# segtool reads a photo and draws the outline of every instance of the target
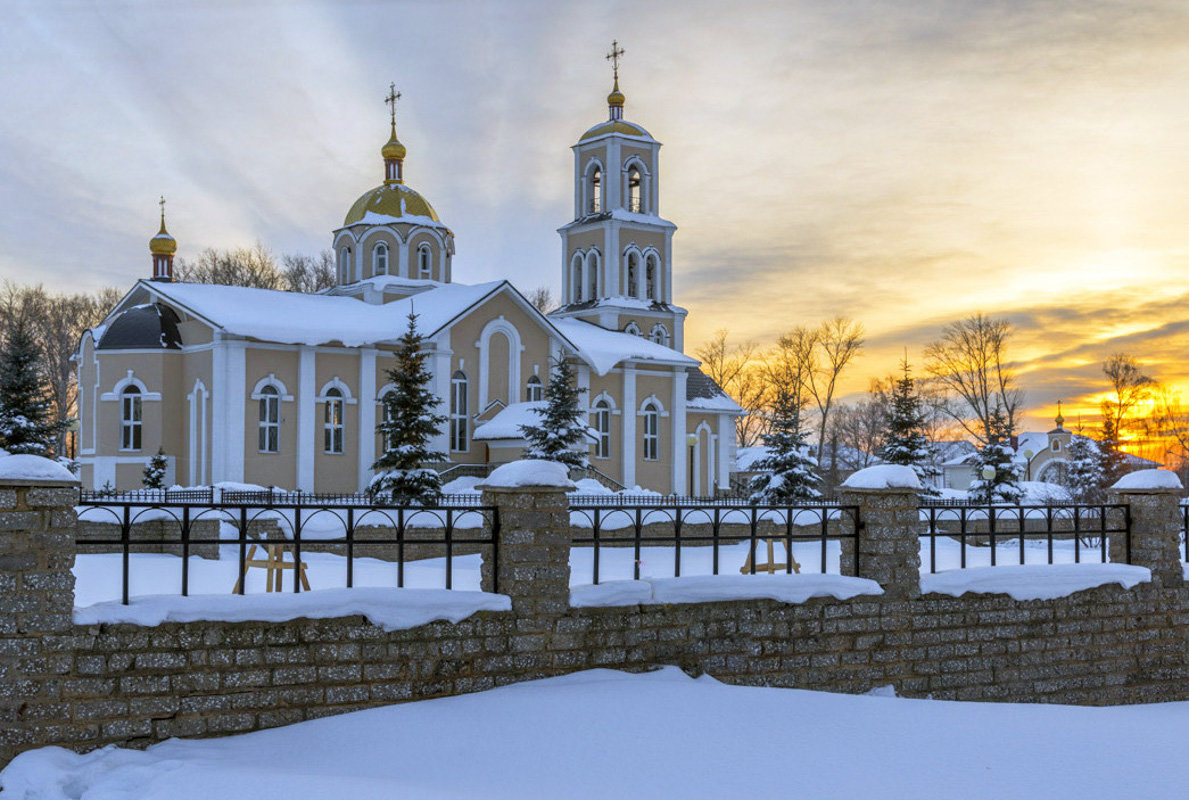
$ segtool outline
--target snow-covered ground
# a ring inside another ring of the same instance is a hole
[[[1189,783],[1189,763],[1181,754],[1189,732],[1189,703],[1096,708],[1049,705],[970,703],[895,698],[886,693],[858,696],[786,689],[727,686],[708,677],[692,679],[673,667],[641,675],[595,670],[473,694],[384,707],[239,736],[202,740],[172,740],[141,751],[108,748],[82,756],[52,747],[20,755],[0,775],[5,797],[14,800],[324,800],[328,798],[510,799],[773,798],[916,800],[920,798],[1007,799],[1183,798]]]

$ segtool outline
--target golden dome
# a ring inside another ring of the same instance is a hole
[[[389,141],[382,147],[382,157],[385,159],[392,159],[403,160],[406,156],[407,151],[405,147],[398,139],[395,129],[395,124],[393,123]]]
[[[436,223],[440,220],[434,209],[419,193],[402,183],[386,183],[367,192],[356,201],[348,212],[343,224],[345,226],[364,221],[365,216],[370,213],[415,223],[417,219],[406,219],[416,217],[428,218]]]
[[[177,249],[177,241],[167,232],[163,214],[159,231],[150,241],[150,252],[154,255],[173,255]]]
[[[616,78],[613,90],[607,97],[608,106],[622,108],[625,103],[625,95],[619,90],[617,78]]]

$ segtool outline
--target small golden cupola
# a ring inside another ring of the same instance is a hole
[[[1056,427],[1059,431],[1064,428],[1064,418],[1061,409],[1062,401],[1058,400],[1057,403],[1057,413],[1055,420]]]
[[[164,207],[165,203],[164,197],[160,197],[159,204],[161,208],[160,228],[157,234],[150,239],[150,250],[153,260],[153,266],[152,281],[173,282],[173,261],[177,248],[177,242],[168,232],[166,228]]]
[[[613,61],[613,74],[614,84],[612,92],[608,95],[607,100],[609,108],[609,119],[613,121],[622,119],[624,106],[626,98],[618,86],[618,69],[619,59],[626,51],[619,47],[617,41],[613,40],[612,51],[607,55],[607,59]]]
[[[395,102],[400,99],[401,94],[395,90],[395,84],[390,84],[390,92],[386,100],[390,107],[390,122],[391,128],[390,139],[382,148],[382,155],[385,165],[385,184],[403,183],[403,161],[407,153],[405,146],[398,139],[395,127]]]

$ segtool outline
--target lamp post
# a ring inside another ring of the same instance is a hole
[[[687,494],[692,497],[694,493],[694,488],[695,466],[694,462],[695,450],[698,440],[698,435],[695,433],[689,433],[686,437],[687,444],[689,447],[689,477],[688,490]]]
[[[1027,448],[1022,452],[1026,459],[1026,481],[1031,481],[1030,472],[1031,461],[1036,454],[1031,448]]]
[[[996,476],[997,472],[996,468],[989,464],[983,467],[980,474],[986,483],[987,502],[989,508],[992,504],[992,482]]]

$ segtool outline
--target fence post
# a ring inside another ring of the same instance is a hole
[[[883,465],[857,471],[840,486],[840,500],[843,505],[858,506],[861,528],[857,540],[860,576],[877,581],[884,589],[887,597],[908,598],[920,595],[920,526],[918,504],[919,482],[911,468],[897,465]],[[844,545],[842,569],[844,575],[852,562]]]
[[[1130,509],[1131,531],[1131,564],[1151,569],[1154,584],[1166,587],[1180,586],[1184,581],[1179,547],[1182,523],[1179,507],[1181,484],[1175,473],[1165,470],[1141,470],[1122,477],[1108,492],[1110,502],[1127,504]],[[1126,563],[1126,533],[1111,534],[1110,556],[1111,562]]]
[[[492,592],[498,574],[498,592],[510,596],[514,613],[523,616],[562,614],[569,609],[569,592],[571,536],[567,490],[573,487],[563,465],[546,461],[517,461],[497,467],[481,486],[483,504],[497,507],[500,521],[497,563],[493,564],[490,552],[484,554],[481,575],[481,589]]]
[[[75,538],[77,481],[61,466],[35,456],[0,457],[0,587],[0,768],[25,749],[50,744],[64,734],[44,721],[62,701],[62,682],[73,666],[73,630]],[[24,472],[52,477],[23,478],[3,477]]]

